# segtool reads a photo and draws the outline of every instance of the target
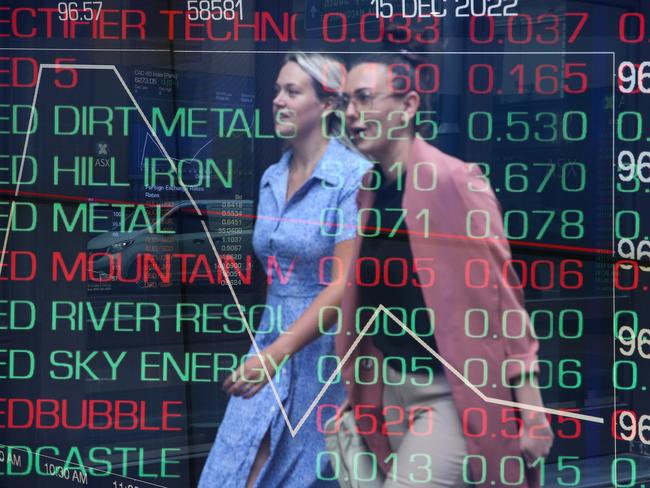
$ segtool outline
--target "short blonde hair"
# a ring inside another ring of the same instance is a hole
[[[302,70],[310,76],[313,87],[319,100],[324,101],[329,100],[333,102],[333,110],[327,114],[327,131],[350,148],[354,146],[344,132],[344,114],[345,108],[343,104],[343,87],[347,73],[345,64],[333,56],[316,53],[297,52],[286,55],[283,64],[294,62],[299,65]]]

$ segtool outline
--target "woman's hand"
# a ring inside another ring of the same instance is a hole
[[[268,381],[273,378],[277,371],[283,367],[289,356],[274,343],[260,352],[268,369],[269,376],[266,375],[263,367],[261,358],[257,354],[251,357],[244,363],[229,377],[223,382],[223,388],[227,394],[235,396],[242,396],[247,399],[252,397],[259,392]]]
[[[522,435],[520,439],[520,447],[524,458],[529,468],[534,462],[539,458],[546,458],[550,452],[553,442],[554,435],[545,414],[541,413],[534,415],[524,415],[524,421]],[[531,429],[535,427],[534,436],[531,434]]]
[[[553,441],[554,436],[545,413],[533,410],[522,411],[523,424],[520,441],[520,446],[522,454],[529,468],[538,458],[545,458],[549,454]],[[532,386],[531,381],[526,381],[522,386],[515,389],[515,396],[517,401],[522,404],[539,407],[543,407],[543,402],[539,388]],[[534,428],[534,432],[530,431]]]

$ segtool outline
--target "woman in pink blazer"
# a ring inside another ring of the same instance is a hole
[[[386,476],[386,487],[417,486],[514,486],[531,488],[539,486],[539,470],[552,445],[553,435],[544,413],[524,408],[517,414],[513,408],[485,401],[448,368],[463,374],[467,359],[480,370],[468,378],[487,397],[542,407],[541,392],[530,384],[536,375],[537,341],[532,337],[521,290],[511,286],[519,279],[506,262],[510,257],[499,204],[481,170],[437,150],[416,133],[415,125],[432,125],[419,119],[420,101],[413,78],[414,65],[401,55],[379,55],[358,61],[349,72],[346,84],[347,126],[359,150],[377,163],[375,170],[365,175],[358,197],[361,236],[375,236],[381,231],[384,241],[357,236],[343,304],[342,330],[336,336],[337,355],[342,358],[350,349],[367,320],[360,320],[359,307],[389,302],[394,311],[402,302],[405,311],[419,303],[434,314],[424,326],[421,317],[405,325],[423,337],[423,341],[449,363],[445,367],[423,366],[424,357],[433,358],[412,336],[387,329],[391,319],[378,316],[378,326],[362,338],[341,370],[359,430]],[[385,281],[394,267],[408,262],[407,279],[389,278],[406,285],[407,293],[400,296],[400,288],[388,288]],[[521,332],[516,340],[504,337],[502,325],[505,310],[513,320],[518,317]],[[432,400],[406,397],[430,382],[440,390],[425,392]],[[412,428],[423,414],[425,428],[433,411],[431,436]],[[376,275],[384,279],[369,287],[368,262],[381,271]],[[407,236],[400,247],[389,241],[397,235]],[[393,400],[407,406],[397,408],[386,403]],[[489,286],[477,286],[488,277]],[[396,359],[403,349],[404,362]],[[395,207],[395,194],[402,205]],[[402,372],[393,368],[401,362]]]

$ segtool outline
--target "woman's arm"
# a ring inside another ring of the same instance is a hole
[[[539,345],[531,332],[530,319],[526,320],[527,333],[522,337],[514,339],[503,338],[507,359],[517,359],[517,361],[509,361],[506,370],[507,376],[517,382],[523,376],[527,379],[521,387],[513,388],[515,398],[518,403],[539,407],[545,407],[539,388],[532,385],[529,379],[537,373],[537,353]],[[520,442],[521,453],[529,466],[537,459],[548,455],[552,446],[554,436],[547,419],[546,413],[528,409],[521,409],[522,427]],[[477,192],[466,192],[462,186],[460,193],[467,200],[465,208],[480,208],[490,211],[490,230],[497,236],[506,236],[500,205],[493,191]],[[509,285],[519,282],[519,278],[511,264],[506,267],[508,276],[503,276],[499,289],[499,317],[504,317],[504,310],[521,310],[527,313],[522,288]],[[504,263],[511,263],[510,245],[505,241],[496,239],[494,241],[488,240],[490,255],[498,270],[504,270]],[[468,173],[468,178],[473,179],[473,187],[483,188],[481,168],[476,167]],[[530,435],[534,426],[536,435]],[[473,230],[473,235],[477,235],[478,230]]]
[[[339,243],[335,247],[334,256],[342,265],[332,267],[332,283],[320,292],[301,316],[296,320],[286,332],[282,334],[270,345],[261,352],[268,370],[270,377],[264,374],[258,380],[257,376],[262,369],[262,363],[259,356],[254,356],[247,361],[224,382],[223,388],[229,394],[251,398],[276,374],[275,365],[283,364],[285,360],[319,337],[319,315],[324,324],[330,323],[335,319],[336,314],[332,307],[339,306],[346,287],[346,278],[345,274],[349,268],[353,253],[354,239],[350,239]],[[330,307],[321,314],[321,308]],[[255,381],[247,380],[245,378],[255,378]],[[339,274],[342,269],[343,275]]]

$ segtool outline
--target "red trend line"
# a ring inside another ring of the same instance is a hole
[[[506,242],[514,246],[535,248],[549,250],[573,251],[601,255],[613,255],[613,250],[568,245],[493,238],[488,239],[499,242]],[[32,192],[21,190],[20,195],[52,199],[94,203],[101,203],[123,205],[143,205],[147,207],[157,207],[162,203],[137,202],[104,198],[91,197],[87,198],[75,196],[50,193]],[[260,219],[284,222],[289,222],[310,225],[322,225],[322,222],[303,219],[281,217],[259,216],[253,214],[237,213],[233,211],[205,211],[205,214],[236,218]],[[444,239],[450,239],[470,241],[485,240],[461,235],[419,232],[407,230],[397,230],[379,227],[364,226],[362,230],[367,231],[395,232],[405,235],[410,235]],[[335,227],[358,227],[352,224],[330,224]],[[0,194],[13,194],[14,190],[0,189]],[[189,207],[182,212],[195,213],[194,209]],[[176,205],[180,202],[172,202]]]

